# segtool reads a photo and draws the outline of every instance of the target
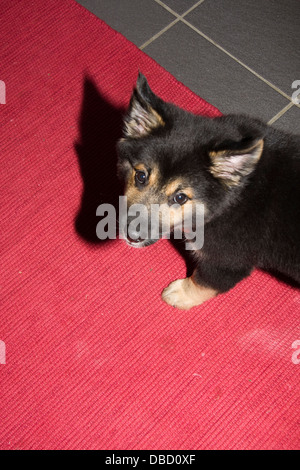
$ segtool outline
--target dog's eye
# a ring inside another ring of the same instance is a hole
[[[188,197],[183,193],[179,193],[174,196],[174,202],[180,205],[181,205],[185,204],[188,199]]]
[[[135,177],[136,182],[138,182],[140,184],[144,184],[146,182],[147,178],[146,173],[142,171],[138,170],[136,170]]]

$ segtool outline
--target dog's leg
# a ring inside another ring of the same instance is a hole
[[[184,279],[179,279],[170,283],[168,287],[163,290],[162,295],[162,299],[168,304],[178,308],[187,310],[195,306],[200,305],[204,302],[216,296],[220,293],[224,293],[234,287],[237,283],[250,274],[252,268],[239,266],[239,268],[234,270],[215,266],[207,263],[199,263],[192,276]]]
[[[169,284],[169,286],[163,290],[162,295],[162,299],[167,303],[177,308],[186,310],[201,304],[206,301],[214,297],[218,294],[218,291],[212,288],[201,285],[195,280],[194,275],[184,279],[180,279],[176,280]]]

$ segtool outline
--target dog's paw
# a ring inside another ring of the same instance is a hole
[[[165,302],[174,307],[181,309],[189,309],[194,306],[192,299],[188,297],[186,290],[185,283],[186,279],[178,279],[169,284],[169,286],[163,290],[162,294],[162,298]]]
[[[167,303],[172,306],[180,309],[187,310],[193,307],[201,304],[207,300],[217,295],[216,291],[212,289],[203,287],[196,284],[194,282],[191,278],[185,278],[176,280],[169,284],[169,286],[163,290],[162,295],[162,299]]]

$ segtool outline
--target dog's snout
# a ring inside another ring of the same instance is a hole
[[[127,238],[130,243],[140,243],[144,241],[146,240],[144,239],[139,236],[136,237],[138,238],[132,238],[131,236],[127,235]]]
[[[127,226],[127,239],[130,243],[134,244],[135,243],[140,243],[146,240],[142,237],[140,232],[137,230],[132,228],[129,223]]]

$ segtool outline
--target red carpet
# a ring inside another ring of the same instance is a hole
[[[231,292],[187,313],[164,305],[160,298],[161,291],[172,280],[186,275],[185,262],[167,240],[142,250],[131,249],[123,241],[99,242],[95,239],[96,207],[102,202],[115,202],[120,191],[115,174],[115,142],[120,136],[121,115],[128,102],[139,69],[147,76],[150,85],[157,94],[190,110],[211,116],[219,112],[191,92],[123,37],[72,1],[7,1],[1,0],[1,79],[6,85],[6,104],[1,104],[1,272],[0,371],[1,375],[0,448],[8,449],[297,449],[300,443],[299,393],[300,357],[292,345],[300,336],[299,322],[300,304],[299,291],[264,273],[256,271]]]

